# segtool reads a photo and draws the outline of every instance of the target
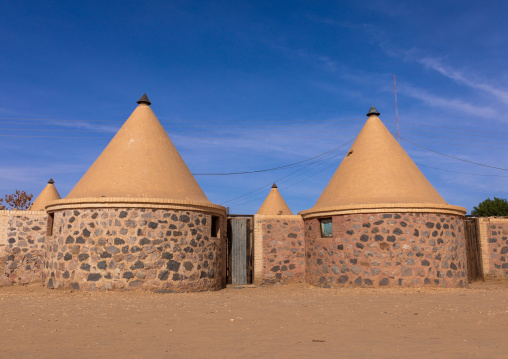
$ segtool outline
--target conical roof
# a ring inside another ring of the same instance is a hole
[[[52,201],[58,200],[61,198],[54,184],[53,179],[50,179],[47,185],[35,200],[29,210],[36,211],[40,211],[44,210],[47,204]]]
[[[268,195],[260,208],[257,213],[263,215],[291,215],[293,214],[289,208],[279,192],[275,183],[274,183]]]
[[[143,94],[138,106],[117,133],[101,154],[65,199],[73,199],[93,197],[123,197],[168,199],[180,201],[192,201],[207,204],[211,204],[197,182],[150,107],[148,97]]]
[[[448,205],[445,201],[433,187],[404,150],[387,129],[378,117],[378,112],[374,108],[369,112],[367,121],[347,154],[313,208],[304,212],[313,212],[332,207],[361,205],[366,204],[388,204],[403,203]]]

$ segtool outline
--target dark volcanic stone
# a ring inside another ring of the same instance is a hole
[[[358,248],[363,249],[364,247],[364,245],[358,242],[356,244],[357,249]]]
[[[147,238],[142,238],[139,242],[140,245],[145,245],[150,244],[150,240]]]
[[[371,233],[373,233],[374,234],[379,232],[380,231],[378,227],[374,227],[371,231]]]
[[[132,272],[128,271],[123,274],[123,278],[128,279],[133,278],[134,276]]]
[[[349,230],[345,232],[349,235],[353,235],[354,233],[354,231],[353,230]]]
[[[390,242],[395,242],[396,238],[396,237],[392,235],[388,235],[390,236],[387,236],[387,241]]]
[[[168,252],[163,252],[161,256],[163,260],[164,259],[171,259],[173,258],[173,254]]]
[[[420,236],[419,235],[419,231],[416,229],[415,228],[413,235],[416,237]]]
[[[181,215],[179,219],[180,221],[184,223],[188,223],[190,220],[189,216],[187,215]]]
[[[74,239],[73,237],[69,235],[66,239],[65,243],[67,244],[71,244],[74,243]]]
[[[112,256],[111,254],[106,251],[102,252],[104,253],[101,253],[100,257],[104,259],[105,258],[111,258]]]
[[[399,235],[403,234],[403,231],[399,228],[395,228],[392,232],[394,233],[392,234]]]
[[[503,247],[501,250],[500,254],[504,254],[508,253],[508,247]]]
[[[89,258],[89,254],[85,253],[80,253],[78,256],[78,260],[83,261]]]
[[[424,280],[424,284],[426,284],[426,285],[431,283],[431,280],[429,278],[425,278]]]
[[[138,261],[135,262],[130,268],[131,270],[140,269],[144,268],[144,266],[143,262],[138,260]]]
[[[90,232],[86,227],[82,232],[84,237],[90,237]]]
[[[107,267],[107,262],[105,261],[101,261],[97,263],[97,268],[102,269],[106,269]]]
[[[98,273],[90,273],[88,276],[87,281],[98,281],[101,277],[102,279],[102,275]]]
[[[185,270],[190,271],[194,268],[194,266],[192,262],[188,261],[186,261],[186,263],[185,261],[183,265],[185,269]]]
[[[79,290],[80,288],[79,283],[75,282],[73,282],[72,284],[71,282],[71,287],[75,290]]]
[[[364,284],[369,285],[373,285],[373,281],[370,279],[364,279]]]
[[[385,214],[384,213],[383,218],[392,218],[392,214]]]
[[[421,261],[421,265],[426,266],[430,266],[430,262],[427,260],[425,259]]]
[[[360,240],[364,242],[368,242],[369,238],[370,237],[364,234],[360,237]]]
[[[271,271],[275,272],[280,270],[280,266],[275,266],[271,268]]]
[[[79,244],[83,244],[85,243],[85,239],[81,236],[80,236],[76,238],[76,243]]]
[[[337,246],[338,251],[339,250],[343,250],[343,245],[341,244]]]
[[[123,211],[121,211],[119,215],[119,218],[123,218],[127,217],[128,213],[129,212]]]
[[[385,238],[381,235],[375,235],[375,241],[383,241],[384,239]]]
[[[383,221],[385,220],[379,220],[373,223],[375,225],[379,225],[385,222]]]
[[[166,270],[162,270],[164,271],[161,271],[158,277],[161,281],[165,281],[169,278],[169,274],[170,272]]]
[[[66,253],[64,256],[64,260],[67,261],[71,260],[72,259],[72,255],[70,253]]]
[[[167,263],[167,269],[175,272],[179,272],[178,271],[180,267],[180,263],[174,260],[169,260]]]
[[[80,267],[81,269],[86,271],[90,271],[90,265],[86,263],[82,263]]]
[[[70,275],[69,271],[66,270],[62,275],[62,277],[67,279],[68,277],[69,279]]]
[[[425,224],[427,228],[431,229],[434,228],[435,224],[434,226],[434,223],[430,222],[426,222]]]
[[[154,222],[150,222],[148,225],[149,228],[152,229],[156,229],[158,227],[158,223]]]
[[[387,286],[389,284],[389,280],[388,278],[384,278],[379,281],[379,286]]]
[[[120,238],[115,238],[114,240],[114,244],[117,245],[121,245],[125,244],[125,240],[124,240]]]
[[[354,281],[354,284],[358,286],[361,286],[362,282],[362,278],[361,277],[357,277]]]
[[[357,264],[357,259],[350,259],[350,263],[355,264]]]
[[[369,223],[363,223],[362,226],[366,228],[370,228],[371,224]]]
[[[347,282],[349,279],[347,275],[343,275],[339,277],[337,281],[339,284],[343,284],[347,283]]]

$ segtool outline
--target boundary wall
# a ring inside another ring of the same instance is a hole
[[[301,215],[263,215],[255,214],[254,219],[254,285],[280,283],[285,284],[289,282],[303,282],[305,274],[305,242],[304,223]]]
[[[482,263],[485,276],[508,276],[508,218],[486,217],[482,217],[478,218],[480,243],[482,254]]]
[[[42,281],[42,270],[44,263],[45,237],[46,237],[47,215],[45,211],[2,210],[0,210],[0,286],[19,284],[27,284]]]

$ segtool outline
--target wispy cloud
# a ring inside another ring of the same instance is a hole
[[[503,103],[508,104],[508,91],[504,91],[486,83],[479,81],[473,80],[471,75],[467,75],[462,72],[445,65],[439,59],[430,57],[424,57],[424,58],[417,60],[426,67],[430,69],[434,70],[460,84],[462,84],[474,89],[480,90],[494,96]]]
[[[420,100],[430,106],[444,109],[464,114],[487,118],[498,116],[498,112],[494,108],[486,106],[477,106],[459,99],[451,99],[432,94],[425,90],[407,85],[400,86],[399,94],[408,96]]]

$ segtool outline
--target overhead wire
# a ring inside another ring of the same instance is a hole
[[[426,150],[440,155],[460,161],[476,165],[499,170],[508,171],[508,169],[500,167],[493,166],[480,163],[464,159],[449,155],[428,148],[420,145],[401,137],[402,140],[409,143]]]

